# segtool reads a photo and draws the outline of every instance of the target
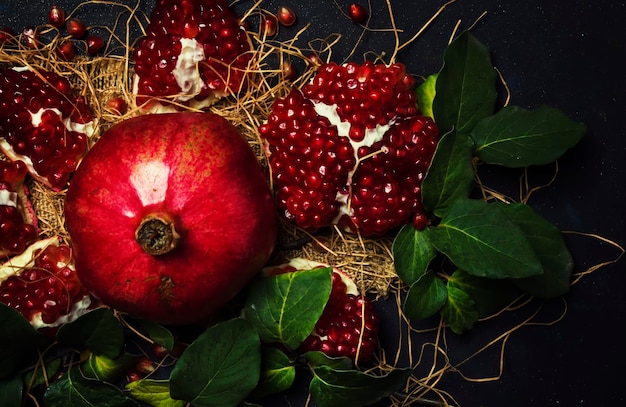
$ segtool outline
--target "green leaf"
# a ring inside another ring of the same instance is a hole
[[[444,135],[439,142],[429,168],[422,184],[422,199],[424,208],[438,216],[443,217],[448,208],[456,199],[468,197],[474,184],[473,149],[473,142],[468,136],[460,135],[454,131]]]
[[[262,340],[269,343],[279,342],[291,349],[296,349],[313,330],[329,298],[332,285],[332,267],[286,273],[270,277],[262,277],[252,283],[244,309],[244,314],[257,331]]]
[[[418,106],[420,110],[422,115],[427,117],[434,118],[432,106],[435,97],[436,91],[436,84],[438,72],[427,77],[423,83],[419,85],[416,91],[417,98],[418,102]]]
[[[100,381],[82,377],[79,370],[76,368],[71,370],[61,378],[51,383],[45,392],[43,400],[46,407],[56,407],[60,406],[75,407],[139,407],[138,403],[124,395],[116,386]]]
[[[168,380],[163,380],[144,379],[132,382],[126,384],[126,388],[135,399],[148,404],[154,407],[183,407],[186,403],[181,400],[175,400],[170,397],[169,386],[170,385]]]
[[[475,304],[476,309],[479,317],[488,317],[500,311],[516,299],[520,292],[511,281],[513,280],[505,279],[497,280],[473,276],[462,270],[456,270],[449,278],[447,283],[449,287],[453,287],[459,289],[468,294]]]
[[[175,339],[171,331],[163,326],[152,321],[136,318],[126,317],[127,321],[138,328],[137,329],[141,332],[145,333],[150,339],[154,340],[157,344],[162,346],[171,351],[173,350],[175,343]]]
[[[295,367],[287,355],[278,349],[270,347],[265,347],[262,352],[261,377],[260,382],[250,396],[255,399],[264,397],[282,392],[288,390],[292,385],[295,379],[296,373]]]
[[[0,380],[0,406],[5,407],[22,407],[23,391],[24,387],[23,382],[20,376],[16,376],[9,379]]]
[[[466,31],[448,45],[444,54],[444,64],[438,76],[436,83],[436,92],[433,104],[434,117],[440,129],[444,132],[454,130],[461,135],[468,135],[480,120],[494,114],[497,97],[496,81],[497,74],[491,61],[489,50],[472,35]]]
[[[449,211],[438,226],[428,229],[429,239],[438,250],[443,253],[458,267],[475,276],[499,279],[504,278],[519,278],[542,274],[543,269],[533,249],[521,229],[509,219],[499,206],[487,203],[481,200],[469,199],[459,199],[451,206]]]
[[[376,376],[353,370],[335,370],[326,366],[321,366],[313,369],[313,378],[310,384],[310,392],[315,400],[318,407],[342,407],[346,406],[357,407],[370,405],[394,393],[404,386],[412,373],[412,369],[395,369],[382,376]]]
[[[47,361],[42,364],[40,363],[36,364],[35,368],[27,372],[23,376],[23,383],[28,388],[34,388],[43,385],[47,385],[49,379],[59,372],[62,365],[61,357]],[[4,404],[0,403],[3,407]]]
[[[426,235],[422,230],[418,230],[410,224],[406,224],[399,232],[394,239],[392,246],[392,252],[394,260],[394,265],[396,272],[402,281],[409,285],[412,284],[427,272],[429,264],[436,255],[436,250],[428,240]]]
[[[106,308],[98,308],[81,316],[73,322],[63,325],[59,329],[56,337],[59,342],[64,344],[76,346],[85,346],[94,353],[115,359],[120,353],[124,343],[124,333],[121,325],[110,309]]]
[[[120,379],[137,363],[139,356],[126,353],[123,353],[115,359],[109,358],[108,356],[91,353],[88,359],[84,363],[82,372],[86,377],[91,378],[98,379],[103,381],[114,382]]]
[[[472,328],[478,320],[478,313],[475,307],[475,303],[465,291],[456,287],[447,285],[448,299],[441,312],[444,319],[449,325],[452,331],[457,334],[460,334]]]
[[[0,302],[0,325],[3,329],[0,333],[0,359],[2,362],[0,365],[0,379],[10,378],[16,371],[30,363],[35,359],[37,354],[36,349],[38,338],[38,333],[22,315],[14,309]]]
[[[526,278],[512,280],[520,289],[534,296],[542,298],[553,298],[563,295],[569,291],[571,283],[571,278],[574,267],[574,261],[559,229],[534,211],[530,206],[522,204],[499,204],[502,209],[515,224],[519,226],[526,236],[541,263],[544,273],[540,275]]]
[[[338,370],[348,370],[354,367],[352,360],[346,357],[330,357],[322,352],[318,351],[309,351],[302,355],[306,360],[308,362],[309,366],[313,368],[321,366],[326,366]]]
[[[421,277],[421,278],[411,285],[408,292],[403,305],[403,309],[404,313],[408,318],[413,319],[420,320],[428,318],[436,314],[446,303],[447,297],[446,285],[442,280],[436,277],[433,273],[429,272]]]
[[[247,320],[240,319],[232,319],[210,327],[197,337],[181,355],[171,373],[170,393],[172,398],[191,402],[195,406],[206,406],[217,407],[238,406],[255,387],[259,381],[261,360],[260,343],[259,337]]]
[[[568,149],[577,144],[587,130],[585,125],[571,120],[560,110],[543,105],[535,110],[529,110],[515,106],[509,106],[502,109],[494,115],[481,120],[472,131],[471,136],[475,143],[476,149],[475,153],[479,159],[488,164],[496,164],[508,167],[517,168],[551,163],[557,159]]]

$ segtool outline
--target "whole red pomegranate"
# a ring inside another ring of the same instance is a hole
[[[136,117],[119,123],[106,131],[86,156],[71,180],[65,203],[66,224],[73,244],[77,272],[83,285],[105,304],[124,312],[163,324],[185,324],[199,322],[226,304],[265,264],[274,248],[277,231],[277,221],[268,183],[249,144],[226,119],[211,113],[180,112]]]

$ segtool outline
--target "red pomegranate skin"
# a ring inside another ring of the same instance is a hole
[[[66,225],[72,240],[78,276],[85,287],[105,304],[117,310],[162,324],[189,324],[203,321],[233,298],[264,266],[274,249],[277,232],[277,219],[269,186],[255,155],[244,137],[225,119],[212,113],[180,112],[140,116],[123,121],[106,131],[88,153],[71,180],[65,203]],[[173,223],[176,232],[180,237],[175,248],[165,254],[148,254],[135,240],[135,233],[142,220],[151,214]]]

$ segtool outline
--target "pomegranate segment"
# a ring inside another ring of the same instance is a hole
[[[94,132],[93,119],[83,98],[72,96],[71,86],[68,80],[54,73],[41,70],[36,72],[25,68],[16,68],[3,70],[0,78],[0,150],[12,160],[21,160],[26,164],[30,173],[34,178],[56,191],[65,188],[70,175],[76,168],[86,151],[88,138]]]
[[[21,161],[9,162],[0,160],[0,259],[22,253],[31,242],[36,240],[38,232],[36,216],[28,199],[28,188],[23,184],[27,171],[27,166]]]
[[[266,141],[270,164],[277,191],[277,205],[287,219],[305,229],[314,230],[334,224],[340,225],[343,229],[367,236],[382,235],[411,221],[413,217],[424,215],[421,199],[421,182],[428,168],[438,140],[438,129],[432,119],[420,115],[416,102],[416,97],[411,87],[414,82],[400,63],[387,66],[366,62],[362,66],[352,62],[342,66],[332,63],[322,65],[311,83],[275,102],[266,123],[259,127],[260,134]]]
[[[259,272],[272,253],[277,235],[277,220],[269,186],[255,155],[242,135],[225,118],[209,113],[179,112],[135,117],[121,122],[105,132],[87,155],[74,175],[67,194],[65,207],[66,223],[74,248],[78,275],[85,286],[104,303],[123,312],[164,324],[184,324],[200,322],[222,307]]]
[[[36,329],[56,327],[64,323],[70,322],[87,311],[91,304],[91,299],[78,280],[73,264],[71,248],[54,237],[35,242],[21,254],[12,258],[0,267],[0,302],[12,307],[21,313]]]
[[[154,98],[161,98],[199,108],[206,107],[219,98],[238,91],[242,85],[248,63],[251,58],[251,46],[245,30],[240,25],[240,19],[229,7],[226,0],[185,0],[178,2],[159,0],[152,13],[146,36],[140,40],[133,53],[135,74],[134,92],[137,96],[137,105],[142,105]],[[144,107],[157,111],[165,108],[155,103]],[[172,110],[174,105],[169,105],[167,110]]]

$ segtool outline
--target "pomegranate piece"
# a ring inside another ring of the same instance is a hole
[[[360,4],[356,3],[351,3],[348,8],[348,15],[352,21],[358,24],[362,24],[366,22],[368,18],[369,14],[365,7]]]
[[[0,258],[8,257],[22,253],[30,243],[36,240],[38,232],[36,216],[28,199],[28,190],[24,182],[28,167],[21,161],[9,162],[0,160]]]
[[[251,46],[246,32],[240,25],[240,18],[229,8],[227,0],[183,0],[179,2],[159,0],[152,12],[146,35],[139,42],[133,53],[135,74],[134,92],[137,96],[138,105],[142,105],[149,110],[157,111],[164,108],[157,103],[145,103],[156,98],[164,98],[174,102],[202,108],[210,105],[223,96],[238,92],[244,82],[245,72],[251,57]],[[171,103],[168,110],[175,109]]]
[[[0,150],[12,160],[21,160],[26,164],[31,175],[36,179],[54,190],[59,190],[65,187],[71,174],[76,168],[86,151],[88,138],[93,132],[93,120],[85,101],[72,95],[70,82],[56,73],[41,70],[37,72],[24,68],[5,69],[0,75]]]
[[[91,304],[91,299],[77,278],[72,259],[72,252],[69,245],[62,243],[57,237],[36,241],[21,254],[12,258],[0,267],[0,302],[12,307],[18,311],[37,329],[56,327],[64,323],[72,321],[87,311]]]
[[[294,11],[290,7],[286,6],[280,6],[277,13],[277,19],[283,26],[287,27],[291,26],[295,23],[296,19],[296,15]]]
[[[320,351],[330,357],[348,357],[354,361],[363,362],[370,361],[378,347],[378,338],[380,317],[374,308],[371,300],[360,294],[353,280],[346,274],[333,266],[331,294],[325,308],[313,331],[300,346],[301,351]],[[295,258],[282,265],[266,267],[262,273],[267,276],[312,269],[322,267],[327,267],[329,265],[302,258]]]
[[[74,38],[79,39],[85,36],[87,30],[86,27],[82,21],[76,18],[69,18],[66,23],[66,29],[68,34]]]
[[[48,12],[48,23],[53,26],[58,28],[62,26],[65,22],[65,12],[63,8],[58,5],[54,4],[50,8]]]
[[[413,217],[425,215],[421,200],[421,184],[432,158],[438,139],[438,129],[432,119],[420,115],[414,91],[406,86],[407,82],[405,68],[400,63],[389,66],[367,62],[362,65],[351,63],[341,66],[333,63],[322,65],[310,84],[305,85],[302,90],[293,90],[284,98],[276,100],[266,121],[259,129],[260,135],[264,138],[277,194],[277,205],[287,219],[304,229],[313,230],[335,224],[350,232],[358,232],[365,236],[378,236],[412,221]]]

